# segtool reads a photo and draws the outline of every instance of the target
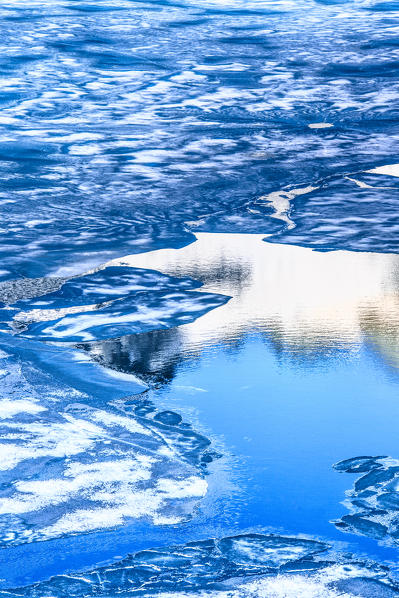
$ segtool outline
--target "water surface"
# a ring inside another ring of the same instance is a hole
[[[186,595],[245,596],[395,596],[398,531],[398,455],[396,435],[399,351],[398,198],[398,3],[369,0],[234,1],[64,0],[27,2],[10,0],[0,8],[0,280],[0,453],[0,575],[4,596]]]

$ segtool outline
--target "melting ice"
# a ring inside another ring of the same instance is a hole
[[[271,598],[332,598],[352,598],[359,596],[366,598],[392,598],[399,595],[399,586],[390,580],[386,569],[375,564],[332,553],[328,544],[309,539],[250,533],[218,539],[213,539],[160,549],[145,550],[127,557],[114,565],[101,567],[80,575],[67,575],[55,577],[48,581],[24,588],[0,592],[4,598],[23,597],[37,598],[45,596],[75,596],[81,598],[100,596],[158,596],[168,598],[196,596],[222,598],[256,597]]]
[[[30,1],[11,0],[3,5],[0,23],[1,132],[0,137],[0,279],[1,454],[0,523],[1,569],[6,585],[21,585],[72,569],[87,573],[53,577],[49,582],[8,593],[21,596],[104,595],[133,593],[292,596],[396,596],[397,588],[383,568],[347,555],[328,554],[321,536],[347,539],[351,547],[386,558],[376,540],[396,544],[396,460],[378,456],[397,452],[398,282],[398,250],[397,3],[373,1],[222,1]],[[130,524],[144,520],[163,546],[137,555],[142,539]],[[361,476],[347,497],[348,515],[339,509],[346,478],[330,471],[332,462]],[[230,460],[230,485],[206,468],[218,456],[214,443]],[[286,535],[236,533],[260,525],[283,529]],[[204,580],[221,583],[220,587],[204,587]],[[312,248],[356,251],[312,252]],[[349,455],[373,455],[343,462]]]
[[[385,456],[363,456],[341,461],[334,466],[337,471],[362,475],[356,481],[352,490],[347,492],[347,497],[344,503],[351,513],[334,522],[337,527],[343,531],[369,536],[378,540],[395,544],[399,543],[399,461]]]
[[[89,362],[84,361],[82,376],[88,375],[87,367],[94,369],[91,389],[97,396],[71,388],[51,377],[29,361],[29,353],[24,352],[23,361],[15,356],[4,354],[0,360],[3,375],[0,405],[0,474],[2,486],[0,501],[0,542],[3,547],[118,526],[130,519],[148,518],[156,525],[175,524],[190,518],[195,503],[207,492],[207,484],[199,465],[211,462],[215,455],[208,451],[210,441],[193,430],[176,413],[157,410],[142,399],[130,399],[128,411],[123,409],[125,402],[112,407],[105,400],[102,407],[92,407],[91,403],[101,404],[101,390],[109,398],[108,386],[113,386],[119,397],[144,388],[127,377],[119,381]],[[55,348],[49,351],[57,361],[59,351]],[[79,362],[74,366],[79,372]],[[102,375],[106,382],[102,387]]]

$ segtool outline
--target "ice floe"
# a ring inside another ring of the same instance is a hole
[[[202,598],[331,598],[393,598],[399,595],[399,587],[390,579],[386,568],[364,561],[332,552],[329,545],[312,539],[255,533],[244,533],[235,536],[191,542],[184,545],[150,549],[133,554],[118,562],[78,574],[56,576],[47,581],[14,590],[0,592],[0,596],[11,598],[77,597],[82,598],[106,596],[112,598],[119,596],[159,596],[163,598],[188,598],[193,595]]]
[[[119,266],[110,266],[91,274],[65,281],[59,290],[47,294],[42,293],[40,299],[16,301],[10,309],[1,311],[4,322],[13,320],[12,327],[16,332],[23,332],[24,336],[40,340],[67,341],[71,342],[99,340],[155,329],[168,328],[192,321],[208,311],[225,303],[230,298],[195,290],[202,284],[186,277],[179,279],[155,272]]]
[[[333,466],[339,472],[362,474],[356,481],[352,490],[348,491],[344,503],[350,512],[335,523],[336,527],[343,531],[367,536],[390,543],[399,544],[399,460],[381,456],[362,456],[339,462]]]
[[[117,527],[127,522],[144,518],[156,525],[176,524],[190,518],[196,505],[208,491],[203,467],[219,455],[210,450],[210,440],[193,430],[176,412],[158,410],[141,395],[122,400],[121,387],[133,389],[131,382],[115,379],[109,385],[117,389],[117,400],[112,406],[103,401],[103,407],[92,407],[93,396],[67,386],[39,368],[37,363],[21,362],[16,355],[4,355],[1,364],[6,373],[0,393],[0,480],[1,486],[0,509],[0,544],[4,547]],[[93,380],[92,393],[98,390]],[[54,352],[57,360],[57,348],[48,348]],[[90,367],[99,367],[86,361]]]
[[[229,297],[225,297],[192,291],[185,293],[173,291],[165,294],[154,292],[138,293],[125,299],[118,300],[94,310],[63,314],[59,319],[44,323],[35,323],[28,325],[28,329],[23,336],[44,340],[77,342],[98,340],[151,330],[174,327],[194,320],[208,311],[225,303]]]

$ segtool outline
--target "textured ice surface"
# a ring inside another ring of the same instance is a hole
[[[0,33],[2,48],[0,67],[3,136],[0,140],[1,275],[4,279],[80,273],[111,258],[141,250],[181,246],[193,239],[189,231],[199,225],[214,231],[271,233],[285,231],[286,221],[273,219],[273,207],[257,205],[256,198],[324,182],[324,192],[294,199],[295,233],[284,235],[285,241],[325,246],[397,250],[395,207],[397,191],[366,190],[351,191],[351,183],[340,190],[327,182],[332,175],[340,177],[397,163],[398,143],[397,110],[395,3],[369,1],[233,2],[210,0],[173,2],[74,2],[10,0],[4,7]]]
[[[40,299],[25,301],[8,301],[19,309],[55,309],[71,307],[76,305],[97,304],[124,297],[132,293],[143,291],[162,291],[191,290],[199,287],[200,283],[187,278],[181,279],[170,277],[154,271],[137,269],[120,266],[108,266],[92,273],[67,279],[61,279],[63,285],[56,289],[39,287],[33,296],[40,294]],[[39,284],[43,280],[53,285],[59,279],[47,278],[38,280]],[[11,287],[11,280],[3,283],[3,288]],[[22,284],[19,280],[13,282],[17,283]]]
[[[133,416],[137,422],[153,432],[159,438],[163,439],[168,446],[171,446],[174,451],[178,453],[179,457],[192,464],[204,465],[221,456],[212,449],[210,440],[203,435],[194,430],[188,423],[183,421],[182,416],[173,411],[167,410],[157,410],[150,400],[146,399],[143,396],[137,399],[121,399],[113,403],[117,409],[129,416]]]
[[[239,584],[235,590],[221,590],[201,591],[195,594],[201,598],[342,598],[393,598],[399,595],[399,590],[388,582],[382,582],[367,576],[369,571],[360,566],[356,567],[351,571],[349,566],[339,567],[333,565],[324,569],[322,573],[311,576],[291,575],[280,575],[276,577],[263,578]],[[157,594],[162,598],[189,598],[194,594],[170,592]]]
[[[60,287],[65,282],[65,278],[49,277],[44,278],[34,279],[22,278],[24,279],[7,280],[0,283],[0,302],[6,304],[11,304],[26,297],[33,297],[46,294]]]
[[[177,291],[171,291],[163,294],[149,291],[137,293],[124,299],[114,301],[111,305],[107,305],[94,310],[62,314],[60,318],[42,323],[35,323],[29,326],[24,336],[42,340],[65,341],[73,342],[99,340],[156,329],[169,328],[190,322],[208,311],[225,303],[229,298],[192,291],[185,293]],[[40,318],[40,313],[35,316]]]
[[[4,355],[0,360],[3,374],[0,397],[0,477],[1,483],[0,506],[0,543],[2,547],[119,526],[129,520],[145,518],[156,524],[175,524],[189,518],[196,504],[207,492],[207,484],[198,465],[208,463],[216,456],[209,448],[209,440],[192,430],[177,413],[156,410],[150,403],[139,396],[126,402],[120,400],[112,407],[106,404],[101,408],[92,407],[93,396],[66,386],[26,360]],[[112,379],[115,392],[123,394],[117,380]],[[90,391],[99,391],[94,382]],[[49,348],[56,353],[58,348]],[[88,363],[93,368],[99,367]]]
[[[354,473],[364,473],[361,477],[357,479],[352,490],[347,492],[347,497],[344,503],[351,512],[334,523],[338,528],[344,531],[368,536],[391,543],[399,544],[399,461],[383,456],[372,457],[368,456],[363,456],[342,461],[334,465],[335,469],[341,472]]]
[[[0,592],[4,598],[20,597],[33,598],[96,597],[137,596],[160,596],[164,598],[179,598],[193,596],[223,598],[336,598],[351,598],[357,596],[365,598],[391,598],[399,595],[399,590],[389,579],[386,569],[373,564],[331,553],[327,544],[310,539],[253,533],[246,533],[235,536],[192,542],[185,545],[146,550],[130,555],[121,561],[79,574],[56,576],[48,581],[13,590]]]
[[[34,586],[28,590],[32,596],[49,594],[58,596],[71,595],[88,596],[115,591],[128,594],[134,591],[150,595],[161,591],[174,590],[197,590],[208,585],[212,587],[219,583],[236,577],[266,573],[277,573],[283,565],[292,564],[311,557],[327,549],[327,544],[310,540],[258,534],[244,534],[239,536],[224,538],[220,540],[207,540],[189,543],[182,546],[141,551],[113,565],[85,573],[78,582],[65,576],[56,577],[46,583],[38,584],[36,594]]]
[[[229,297],[195,291],[202,283],[186,278],[178,279],[155,272],[118,266],[111,266],[92,274],[68,280],[58,290],[46,294],[42,279],[38,279],[39,287],[34,294],[38,294],[41,288],[41,295],[39,299],[26,299],[18,301],[0,312],[0,318],[9,323],[13,318],[12,325],[14,331],[23,332],[23,336],[40,340],[66,341],[70,342],[100,340],[148,330],[174,327],[194,320],[208,311],[225,303]]]
[[[397,180],[392,176],[385,176],[393,173],[389,170],[375,169],[368,174],[364,172],[353,172],[341,177],[330,177],[326,179],[308,182],[309,193],[295,189],[282,190],[266,196],[266,205],[273,205],[276,210],[275,218],[285,219],[288,225],[286,229],[269,237],[269,241],[288,243],[314,247],[322,250],[347,248],[352,250],[369,251],[374,246],[373,250],[388,251],[396,251],[393,240],[397,225],[394,208],[398,201],[399,191]],[[377,201],[379,205],[378,217],[374,212],[373,208]],[[368,229],[367,235],[362,234],[363,226]],[[258,210],[264,198],[258,200]],[[281,202],[285,202],[281,208]]]
[[[0,347],[6,352],[6,356],[15,359],[21,371],[27,371],[32,375],[29,388],[43,388],[45,393],[48,385],[65,385],[73,390],[93,396],[100,402],[141,392],[147,388],[145,384],[135,376],[117,373],[91,362],[85,354],[76,350],[13,337],[0,333]],[[9,361],[5,363],[2,380],[2,391],[7,392],[11,387],[18,393],[24,386],[24,382],[19,371]],[[14,387],[10,386],[12,380]]]
[[[343,567],[333,565],[324,569],[321,573],[310,576],[298,575],[280,575],[276,577],[261,578],[253,581],[247,581],[240,584],[235,589],[221,590],[201,591],[195,594],[201,598],[346,598],[394,598],[399,595],[399,590],[387,581],[380,581],[369,576],[369,570],[360,566],[354,566],[352,570],[349,564]],[[163,593],[157,594],[162,598],[192,598],[192,593],[171,592]]]

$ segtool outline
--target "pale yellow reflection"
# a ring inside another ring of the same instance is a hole
[[[239,338],[253,330],[268,332],[271,337],[293,350],[319,349],[337,345],[355,351],[367,337],[390,363],[399,365],[399,256],[391,254],[359,253],[346,251],[318,252],[295,246],[266,243],[262,234],[240,234],[198,233],[196,242],[181,249],[165,249],[126,257],[112,263],[156,270],[173,276],[189,276],[205,283],[201,290],[229,295],[231,299],[227,304],[209,312],[192,323],[180,327],[180,340],[185,350]]]

